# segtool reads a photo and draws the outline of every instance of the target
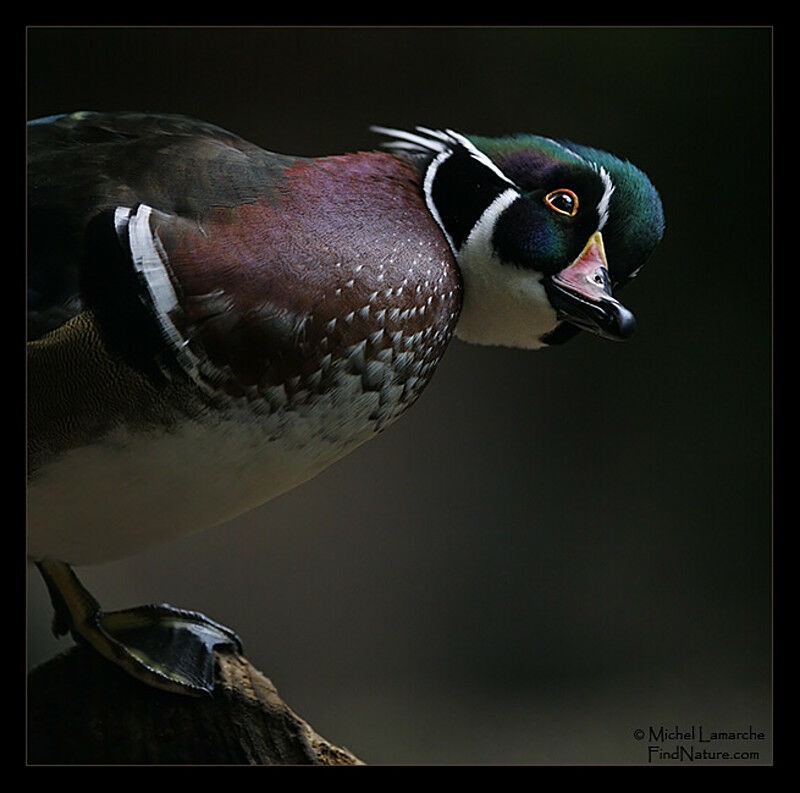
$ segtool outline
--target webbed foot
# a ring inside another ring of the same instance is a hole
[[[146,684],[172,692],[196,696],[212,693],[214,685],[214,648],[229,647],[238,652],[242,651],[241,641],[234,632],[199,613],[178,609],[165,604],[104,613],[99,604],[85,588],[67,563],[44,560],[36,563],[47,586],[55,611],[53,630],[57,636],[71,633],[75,640],[90,646],[103,656]]]

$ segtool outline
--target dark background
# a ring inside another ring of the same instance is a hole
[[[563,348],[540,352],[473,347],[455,340],[428,389],[412,411],[381,436],[310,483],[231,523],[121,562],[77,571],[107,609],[164,601],[205,612],[240,632],[250,659],[272,679],[287,702],[323,735],[372,763],[645,763],[647,742],[633,739],[636,728],[701,725],[707,730],[765,729],[769,740],[725,748],[761,751],[761,762],[771,757],[771,29],[264,29],[28,29],[27,37],[28,118],[74,110],[140,110],[184,113],[220,124],[271,150],[310,156],[376,147],[369,125],[447,127],[486,135],[529,131],[605,148],[640,165],[662,192],[667,224],[666,238],[623,299],[640,321],[637,336],[623,345],[583,335]],[[29,581],[29,664],[34,665],[68,644],[49,636],[50,607],[36,574]]]

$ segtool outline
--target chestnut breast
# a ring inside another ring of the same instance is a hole
[[[224,394],[248,399],[270,411],[314,403],[316,398],[342,387],[343,377],[352,390],[354,376],[364,392],[376,392],[380,398],[368,417],[378,430],[412,403],[429,380],[452,335],[461,305],[461,280],[447,242],[424,204],[417,171],[408,163],[385,153],[372,152],[293,162],[265,195],[237,206],[212,206],[197,221],[154,212],[150,221],[180,301],[170,319],[197,358],[203,362],[203,377]]]

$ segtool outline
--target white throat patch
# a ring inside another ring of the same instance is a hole
[[[545,346],[539,338],[557,325],[556,315],[547,298],[539,273],[503,263],[496,257],[492,243],[492,235],[498,218],[520,195],[514,188],[500,194],[485,211],[472,230],[457,256],[464,284],[464,294],[461,314],[455,332],[456,336],[470,343],[534,349]]]

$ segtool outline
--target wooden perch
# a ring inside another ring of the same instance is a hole
[[[240,655],[230,652],[216,652],[217,674],[214,696],[195,698],[168,693],[143,685],[94,653],[77,646],[34,669],[28,679],[28,764],[148,764],[363,765],[353,754],[326,741],[282,701],[271,681]]]

